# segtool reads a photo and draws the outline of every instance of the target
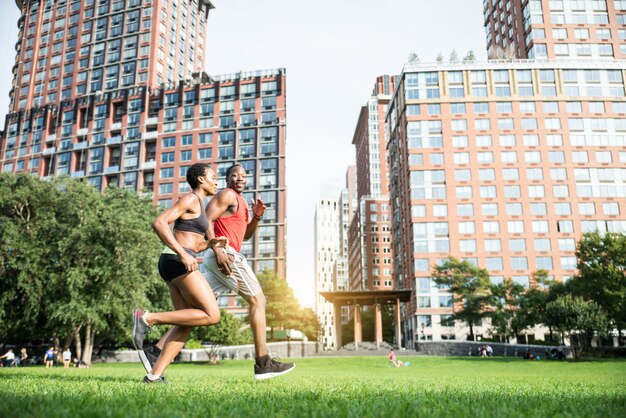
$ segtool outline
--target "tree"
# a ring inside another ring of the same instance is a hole
[[[411,52],[408,57],[408,60],[409,64],[417,64],[421,62],[420,58],[419,57],[415,52]]]
[[[597,232],[585,233],[578,244],[576,253],[578,272],[567,284],[572,294],[594,301],[604,309],[613,325],[620,333],[621,342],[621,330],[626,328],[626,234],[608,233],[602,235]]]
[[[520,304],[524,294],[524,287],[514,282],[509,278],[505,278],[502,283],[490,285],[490,291],[492,298],[491,304],[493,308],[489,314],[492,326],[500,336],[504,337],[507,343],[509,337],[517,336],[521,330],[526,327],[519,319]]]
[[[316,340],[320,327],[315,314],[311,315],[312,311],[301,308],[294,294],[293,289],[290,288],[285,280],[279,279],[274,271],[265,270],[257,275],[267,301],[266,308],[266,314],[267,326],[270,327],[270,340],[273,335],[274,328],[281,329],[297,329],[303,332],[310,338],[313,333]]]
[[[436,58],[436,62],[441,64],[442,63],[443,63],[444,58],[441,52],[440,51]]]
[[[190,339],[202,341],[209,341],[216,344],[225,345],[235,345],[248,344],[252,343],[252,335],[249,327],[246,327],[245,321],[234,316],[223,309],[220,309],[220,321],[216,324],[211,326],[195,327],[190,335]]]
[[[0,177],[0,254],[4,261],[0,268],[3,279],[0,285],[0,335],[10,335],[15,342],[33,341],[46,342],[52,337],[55,345],[66,348],[75,340],[77,355],[89,364],[93,348],[102,342],[128,340],[129,309],[135,306],[164,306],[168,292],[156,273],[155,264],[162,245],[150,229],[150,222],[157,214],[152,202],[133,193],[110,187],[103,195],[85,182],[61,177],[47,182],[28,175],[5,174]]]
[[[477,59],[473,50],[470,50],[463,59],[463,63],[470,63],[475,61]]]
[[[474,334],[473,329],[474,325],[489,315],[489,308],[491,300],[491,296],[489,292],[489,276],[487,270],[479,268],[468,261],[460,261],[454,257],[450,257],[441,264],[435,267],[434,274],[434,280],[438,285],[449,289],[454,296],[457,307],[452,316],[452,320],[459,320],[467,323],[470,329],[469,339],[474,340]]]
[[[458,63],[459,59],[458,55],[455,49],[453,49],[450,55],[449,62],[452,63]]]
[[[600,306],[594,302],[588,302],[577,296],[565,295],[547,304],[546,309],[546,320],[549,325],[562,334],[563,338],[569,339],[574,359],[579,359],[583,352],[591,347],[591,341],[594,335],[598,334],[599,336],[606,335],[609,323],[606,315]]]

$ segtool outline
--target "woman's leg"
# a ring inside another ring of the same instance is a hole
[[[174,311],[166,312],[148,312],[144,318],[149,325],[160,325],[165,324],[187,326],[203,326],[215,324],[219,321],[219,310],[213,293],[204,276],[198,271],[193,272],[174,279],[168,283],[170,290],[170,295],[172,295],[172,287],[175,287],[186,304],[186,306]]]
[[[204,276],[197,271],[189,274],[182,278],[178,278],[169,283],[170,296],[177,311],[155,314],[161,321],[165,318],[182,322],[187,320],[183,314],[192,314],[197,319],[197,310],[204,314],[202,325],[211,325],[217,323],[220,318],[219,309],[213,293]],[[151,375],[162,375],[167,367],[179,353],[188,337],[192,327],[180,323],[169,331],[161,353],[152,370]]]

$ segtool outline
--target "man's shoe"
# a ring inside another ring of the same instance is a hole
[[[161,352],[161,350],[155,345],[151,345],[149,346],[144,346],[142,350],[139,351],[139,356],[142,363],[147,372],[150,374]]]
[[[295,367],[295,363],[283,363],[269,357],[269,355],[257,358],[254,368],[255,380],[263,380],[268,379],[282,375],[292,371]]]
[[[153,380],[149,379],[147,375],[146,375],[143,380],[144,383],[151,384],[168,384],[170,383],[166,380],[165,380],[164,376],[160,376],[155,380]]]
[[[133,316],[133,322],[132,341],[135,349],[139,350],[143,350],[143,343],[147,334],[150,330],[152,328],[144,321],[143,316],[147,312],[140,309],[135,309]]]

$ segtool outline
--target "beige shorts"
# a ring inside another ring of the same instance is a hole
[[[232,271],[231,275],[227,276],[221,272],[217,263],[215,253],[210,249],[203,254],[203,258],[204,275],[217,298],[221,295],[227,293],[234,292],[247,299],[263,292],[259,282],[251,268],[247,262],[246,258],[231,247],[227,247],[221,250],[228,254],[230,262],[229,264]]]

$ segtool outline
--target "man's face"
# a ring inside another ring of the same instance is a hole
[[[247,182],[247,178],[245,170],[243,167],[238,166],[231,170],[230,174],[227,180],[228,186],[233,189],[238,193],[242,193],[245,189]]]

